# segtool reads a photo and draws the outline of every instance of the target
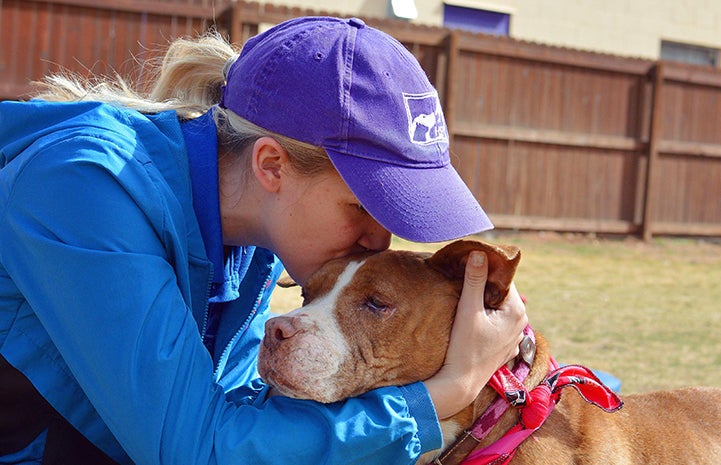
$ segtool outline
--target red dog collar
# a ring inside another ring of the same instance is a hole
[[[505,391],[501,394],[510,403],[515,402],[521,413],[521,420],[499,440],[489,446],[472,453],[461,463],[464,465],[507,464],[513,457],[518,446],[534,432],[540,428],[551,413],[560,398],[562,388],[569,386],[575,388],[584,400],[608,412],[615,412],[623,406],[621,399],[610,389],[602,383],[590,369],[579,365],[569,365],[558,368],[555,360],[551,359],[553,369],[538,386],[529,392],[518,379],[512,381],[513,374],[509,372],[499,375],[501,389],[514,389],[521,385],[521,390]]]
[[[590,369],[577,365],[559,366],[551,356],[549,372],[542,382],[529,392],[523,383],[529,372],[535,350],[535,338],[531,327],[524,329],[525,337],[520,356],[512,371],[504,366],[495,373],[488,383],[500,394],[475,422],[472,427],[438,458],[433,463],[437,465],[461,462],[462,465],[505,465],[511,460],[518,446],[534,432],[542,426],[560,399],[561,391],[566,386],[573,386],[586,401],[610,413],[621,408],[623,403],[617,395],[600,381]],[[472,451],[488,434],[511,405],[519,409],[521,416],[520,421],[500,439],[491,445],[476,451]]]

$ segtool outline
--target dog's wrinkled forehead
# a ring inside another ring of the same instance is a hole
[[[310,277],[303,289],[303,295],[305,304],[320,296],[327,294],[337,285],[339,276],[343,275],[344,285],[352,284],[356,286],[372,287],[390,279],[416,280],[419,273],[429,269],[423,261],[431,254],[424,253],[394,250],[387,250],[376,253],[366,253],[356,254],[330,261]],[[349,267],[353,270],[352,275],[347,274]]]
[[[328,262],[310,278],[303,291],[306,304],[317,297],[328,293],[336,283],[337,278],[350,263],[363,262],[349,280],[357,287],[368,289],[382,287],[407,287],[414,285],[427,286],[443,280],[451,280],[460,286],[469,252],[476,250],[484,252],[488,259],[489,270],[485,296],[486,303],[491,308],[496,308],[507,294],[520,259],[520,250],[513,246],[497,246],[482,242],[461,240],[453,242],[433,254],[396,250],[388,250],[377,253],[366,253],[353,255]],[[396,281],[393,286],[387,281]]]
[[[358,264],[352,267],[353,272],[349,277],[347,272],[343,279],[350,280],[355,272],[359,267],[370,255],[368,252],[361,254],[357,254],[329,261],[325,264],[309,278],[306,284],[303,288],[304,305],[318,297],[329,293],[335,286],[339,278],[351,263]]]

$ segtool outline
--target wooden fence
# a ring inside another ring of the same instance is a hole
[[[442,95],[455,165],[499,228],[591,232],[603,234],[631,234],[649,238],[656,235],[721,236],[721,70],[597,54],[396,21],[367,18],[367,22],[398,38],[415,54]],[[146,50],[174,36],[196,33],[213,24],[239,44],[263,27],[296,16],[320,12],[240,2],[225,7],[189,0],[179,3],[155,1],[108,1],[100,8],[88,0],[47,1],[7,0],[1,3],[0,97],[22,97],[28,79],[39,77],[56,63],[72,67],[81,63],[96,72],[127,65],[132,57],[150,53]]]
[[[206,30],[216,23],[221,31],[226,31],[230,13],[227,1],[220,6],[216,0],[0,0],[0,98],[24,98],[31,90],[30,82],[48,73],[64,69],[85,74],[91,73],[103,75],[118,74],[132,77],[135,82],[142,85],[144,76],[137,74],[138,63],[157,56],[170,39],[182,36],[191,36]]]

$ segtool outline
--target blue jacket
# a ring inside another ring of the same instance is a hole
[[[25,375],[48,402],[80,432],[117,462],[144,464],[338,464],[411,464],[420,453],[440,447],[440,431],[430,399],[422,383],[379,389],[358,398],[327,405],[281,397],[264,398],[265,386],[255,377],[257,348],[268,313],[268,299],[281,267],[276,257],[264,249],[240,248],[223,255],[213,204],[218,182],[203,185],[195,178],[212,179],[217,143],[212,118],[199,119],[195,127],[181,125],[173,111],[150,116],[98,103],[31,102],[0,102],[0,355]],[[0,457],[0,463],[38,462],[43,448],[43,434],[27,447],[11,456]]]

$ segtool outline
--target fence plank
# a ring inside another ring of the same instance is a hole
[[[101,11],[121,11],[131,13],[139,13],[163,16],[171,16],[190,18],[215,18],[214,11],[219,16],[227,7],[230,3],[229,1],[213,2],[198,5],[194,2],[185,0],[173,1],[147,0],[106,0],[102,1],[92,0],[26,0],[30,2],[53,5],[61,5],[79,7]]]
[[[594,134],[586,132],[576,133],[564,131],[542,130],[531,128],[478,124],[466,122],[455,123],[455,134],[459,136],[470,137],[481,139],[494,139],[532,143],[568,146],[625,151],[640,151],[646,144],[634,138],[629,137],[598,134]],[[702,151],[702,147],[697,144],[669,144],[665,147],[671,150],[675,147],[694,148]],[[714,148],[718,148],[718,146],[709,145],[704,148],[709,153],[713,153]]]

